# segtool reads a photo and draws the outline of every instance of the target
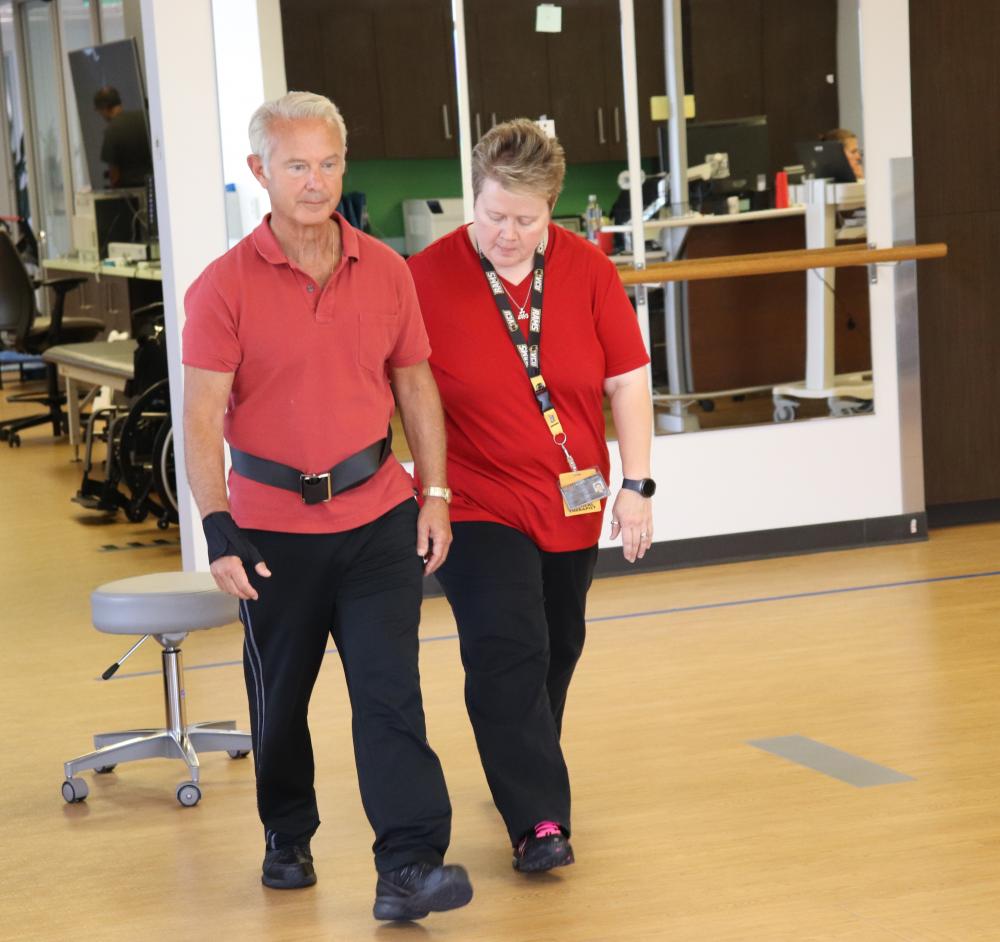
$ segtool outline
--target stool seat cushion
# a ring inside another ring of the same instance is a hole
[[[92,622],[99,631],[117,634],[179,634],[231,624],[238,620],[238,600],[218,589],[210,573],[196,572],[164,572],[118,580],[101,586],[91,593]]]

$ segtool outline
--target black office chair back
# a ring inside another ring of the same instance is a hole
[[[21,259],[7,232],[0,231],[0,332],[13,334],[15,346],[20,347],[28,333],[34,318],[36,309],[35,304],[34,288]]]

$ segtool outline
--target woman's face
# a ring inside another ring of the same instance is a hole
[[[864,179],[864,172],[861,154],[857,138],[852,137],[844,140],[843,145],[845,154],[851,167],[855,174],[856,179],[860,181]]]
[[[474,204],[474,235],[479,249],[497,269],[514,268],[532,259],[535,250],[545,234],[551,215],[548,201],[542,195],[513,192],[505,189],[495,180],[487,177]]]

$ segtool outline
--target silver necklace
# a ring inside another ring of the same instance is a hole
[[[529,314],[527,310],[531,296],[533,285],[533,280],[529,282],[529,288],[523,305],[519,305],[505,285],[497,272],[497,276],[501,286],[512,304],[518,310],[517,317],[518,320],[529,320]],[[472,239],[478,254],[483,255],[471,223],[468,226],[468,230],[472,236]],[[539,244],[537,251],[544,254],[547,244],[547,230]]]
[[[517,320],[527,320],[529,316],[527,309],[531,297],[532,289],[532,283],[529,281],[528,291],[523,304],[519,304],[507,288],[501,278],[500,283],[502,288],[514,307],[517,309]]]

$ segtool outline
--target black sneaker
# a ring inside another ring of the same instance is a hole
[[[574,860],[573,850],[567,838],[560,827],[549,822],[542,822],[522,838],[515,847],[512,863],[514,869],[521,872],[541,872],[573,864]]]
[[[266,886],[277,889],[296,889],[315,885],[317,879],[313,864],[313,858],[308,844],[290,845],[266,850],[262,868],[262,883]]]
[[[376,887],[376,897],[373,912],[375,918],[381,920],[414,920],[424,918],[431,912],[445,911],[461,907],[469,903],[474,893],[465,868],[457,865],[438,866],[420,861],[379,875]]]

